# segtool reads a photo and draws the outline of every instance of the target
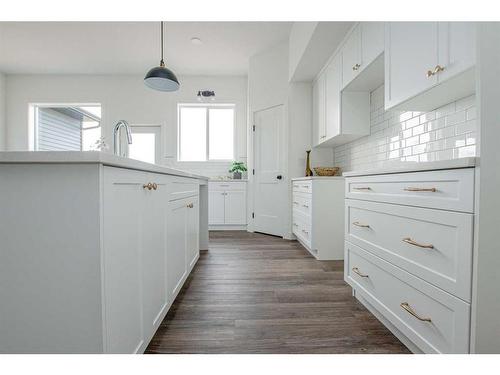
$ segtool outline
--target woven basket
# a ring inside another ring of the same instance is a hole
[[[316,174],[316,175],[321,176],[335,176],[335,175],[340,173],[340,168],[338,167],[317,167],[313,168]]]

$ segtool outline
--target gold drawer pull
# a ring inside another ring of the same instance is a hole
[[[353,222],[352,224],[358,227],[366,228],[370,228],[371,227],[367,224],[363,224],[356,221],[357,222]]]
[[[358,64],[355,64],[352,68],[353,71],[357,71],[360,67],[361,65],[357,63]]]
[[[423,318],[418,315],[410,306],[407,302],[404,302],[399,305],[403,308],[403,309],[416,318],[421,321],[431,322],[431,319],[429,318]]]
[[[365,274],[362,274],[357,267],[353,267],[355,268],[352,268],[352,271],[361,277],[366,278],[370,277],[369,276]]]
[[[403,238],[402,241],[411,245],[416,246],[421,248],[434,249],[434,245],[430,244],[421,244],[415,241],[410,238]]]
[[[309,206],[307,205],[303,205],[305,204],[301,205],[305,208],[309,208]]]
[[[157,183],[152,183],[152,186],[153,190],[157,190],[158,186]]]
[[[189,203],[187,206],[187,208],[193,208],[194,206],[194,204],[193,203]]]
[[[438,190],[435,188],[422,188],[412,187],[408,187],[403,189],[405,190],[403,191],[416,192],[435,192]]]
[[[143,189],[145,189],[152,190],[153,188],[153,184],[150,182],[146,184],[143,184]]]
[[[369,187],[354,187],[353,190],[366,191],[371,190],[371,188]]]
[[[427,72],[427,77],[429,78],[445,70],[445,68],[437,64],[433,71],[429,70]]]

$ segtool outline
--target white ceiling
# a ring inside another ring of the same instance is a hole
[[[0,22],[0,72],[12,74],[142,74],[160,62],[160,23],[148,22]],[[248,68],[248,57],[265,50],[282,41],[287,41],[292,22],[167,22],[165,28],[165,62],[176,74],[193,75],[246,75]],[[202,45],[193,45],[190,40],[193,36],[202,39]]]

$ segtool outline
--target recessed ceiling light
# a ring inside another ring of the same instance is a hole
[[[200,39],[197,37],[192,37],[191,39],[191,43],[195,45],[201,45],[202,43],[201,39]]]

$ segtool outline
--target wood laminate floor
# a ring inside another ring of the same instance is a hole
[[[410,353],[404,345],[352,296],[351,289],[343,280],[343,261],[316,261],[299,243],[265,235],[239,232],[211,232],[209,250],[202,252],[200,259],[148,347],[145,353]]]

